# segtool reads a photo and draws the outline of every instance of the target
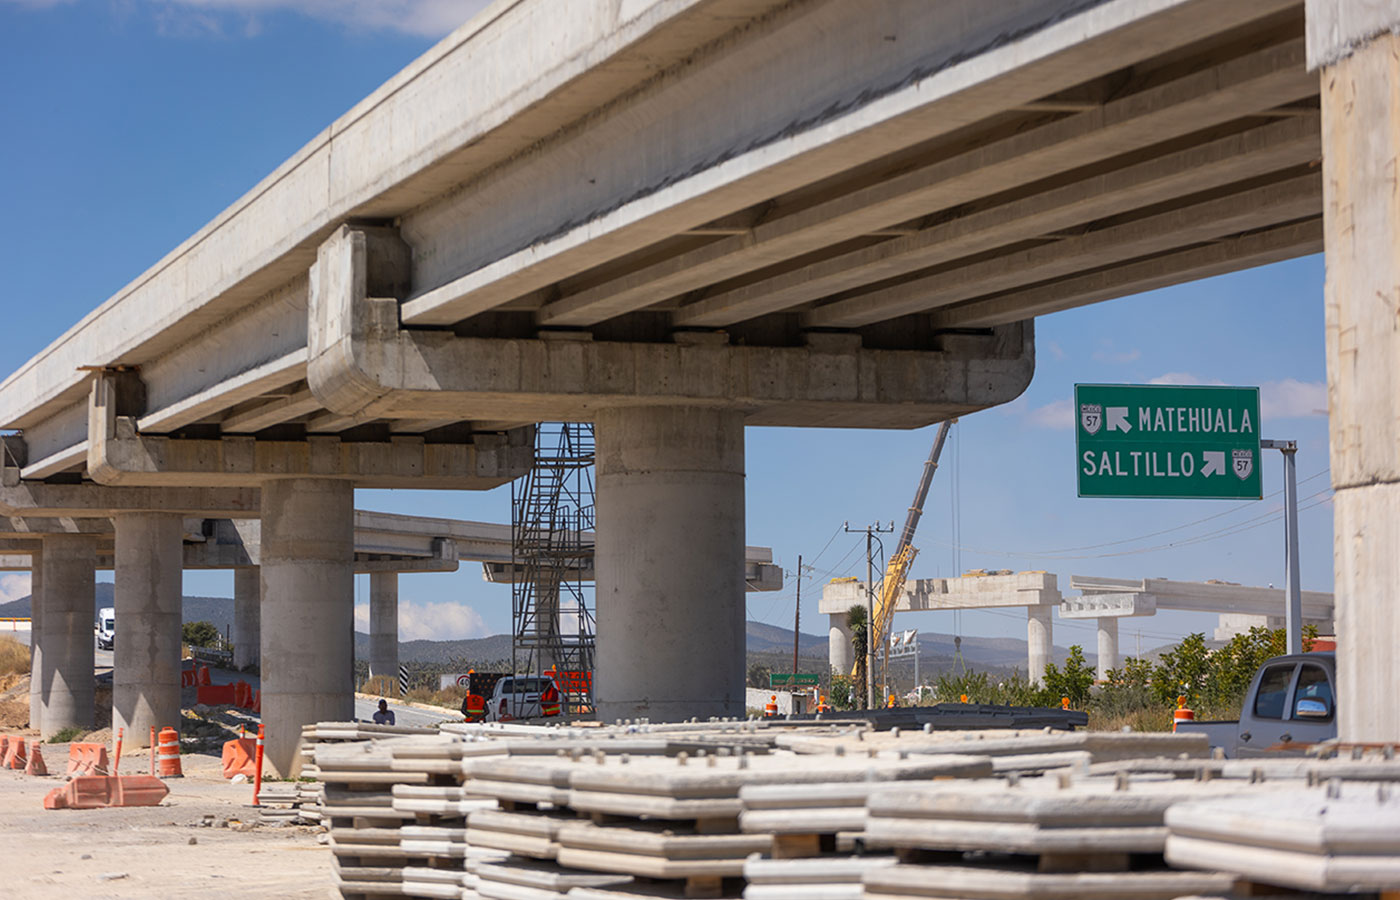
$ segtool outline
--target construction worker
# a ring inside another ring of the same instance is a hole
[[[471,682],[474,674],[474,669],[470,669],[468,675],[468,691],[460,708],[466,722],[483,721],[486,715],[486,698],[474,692]]]
[[[832,711],[832,707],[828,704],[826,695],[820,695],[819,702],[816,707],[816,712],[819,714],[830,712]]]
[[[373,715],[373,723],[377,725],[396,725],[394,712],[388,709],[386,700],[382,699],[378,703],[378,709]]]
[[[551,677],[547,685],[540,695],[541,711],[542,715],[547,717],[561,715],[561,702],[560,693]]]

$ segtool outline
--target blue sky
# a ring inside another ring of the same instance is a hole
[[[478,0],[0,0],[0,120],[7,124],[0,152],[0,252],[8,277],[0,371],[10,372],[203,224],[344,111],[484,4]],[[921,524],[914,576],[946,575],[971,568],[1043,569],[1057,573],[1066,592],[1070,574],[1283,584],[1283,536],[1277,497],[1258,502],[1086,500],[1076,498],[1072,396],[1075,382],[1186,382],[1261,385],[1264,437],[1298,438],[1304,588],[1332,590],[1321,257],[1313,257],[1044,317],[1038,321],[1038,367],[1032,387],[1014,404],[965,418],[955,427]],[[934,431],[748,430],[748,540],[773,547],[777,561],[794,571],[799,552],[816,568],[803,584],[803,631],[822,632],[815,601],[827,577],[864,572],[863,540],[839,532],[843,522],[902,521]],[[509,628],[509,590],[485,584],[474,566],[455,574],[406,576],[401,583],[403,637],[474,636]],[[360,491],[360,507],[507,522],[509,488],[481,494]],[[1156,646],[1191,630],[1211,630],[1214,617],[1166,613],[1122,623],[1122,649]],[[1025,637],[1022,613],[964,612],[956,625],[965,634]],[[750,618],[791,626],[795,592],[750,595]],[[231,574],[187,573],[187,593],[230,595]],[[952,613],[902,617],[897,626],[944,632],[956,627]],[[1091,626],[1056,621],[1056,642],[1094,644]],[[1264,453],[1265,495],[1282,488],[1278,453]],[[22,578],[0,581],[0,594],[26,593]]]

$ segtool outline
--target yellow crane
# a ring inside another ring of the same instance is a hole
[[[923,508],[950,428],[956,419],[941,423],[926,461],[918,487],[896,546],[888,562],[885,574],[879,586],[872,620],[869,625],[869,637],[872,656],[878,648],[885,647],[882,665],[882,681],[888,684],[888,650],[886,643],[891,632],[893,615],[913,561],[918,552],[912,542],[923,512]]]

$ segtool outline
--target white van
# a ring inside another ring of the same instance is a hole
[[[112,650],[114,646],[115,624],[115,610],[111,607],[99,609],[98,615],[97,638],[98,648],[104,650]]]

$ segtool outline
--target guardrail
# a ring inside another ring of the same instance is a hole
[[[0,617],[0,632],[9,631],[32,630],[32,619],[28,617]]]

